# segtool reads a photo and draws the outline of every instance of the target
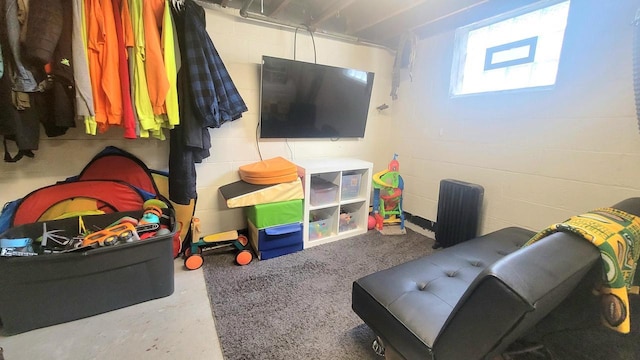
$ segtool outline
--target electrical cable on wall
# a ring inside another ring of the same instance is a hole
[[[312,40],[313,45],[314,57],[314,63],[317,63],[317,54],[315,40],[314,36],[312,31],[308,27],[306,28],[310,35]],[[296,27],[294,33],[294,47],[293,60],[296,60],[297,44],[297,35],[299,28],[300,27]]]
[[[312,31],[307,27],[307,31],[309,32],[312,39],[314,54],[314,63],[317,63],[317,59],[316,48],[314,36]]]
[[[635,98],[636,112],[638,125],[640,131],[640,8],[638,8],[636,14],[635,18],[632,24],[634,29],[633,34],[633,68],[634,88]]]
[[[295,161],[294,155],[287,138],[286,140],[285,138],[285,141],[290,153],[290,157],[292,161]]]
[[[256,128],[256,132],[255,136],[257,149],[259,154],[260,161],[264,160],[263,159],[259,143],[259,133],[260,121],[258,121]]]
[[[297,42],[297,33],[299,28],[297,27],[296,26],[294,33],[294,43],[293,56],[293,60],[296,60]]]
[[[408,31],[403,33],[400,39],[394,62],[392,80],[392,89],[390,95],[394,101],[398,99],[397,93],[400,83],[401,69],[405,68],[409,70],[409,76],[412,81],[412,70],[416,55],[417,37],[414,33]]]

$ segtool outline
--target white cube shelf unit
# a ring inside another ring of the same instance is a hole
[[[368,221],[373,163],[355,159],[339,158],[337,159],[324,159],[302,160],[296,161],[303,181],[304,191],[303,238],[304,249],[365,233],[368,229]]]

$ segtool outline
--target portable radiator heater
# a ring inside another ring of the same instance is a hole
[[[443,179],[440,183],[438,203],[437,217],[435,229],[435,238],[436,242],[432,248],[448,247],[473,238],[477,236],[484,191],[483,187],[479,185],[451,179]]]

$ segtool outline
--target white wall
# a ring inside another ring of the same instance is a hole
[[[255,133],[259,115],[259,66],[262,54],[293,59],[294,30],[265,25],[240,18],[237,11],[209,5],[206,9],[207,30],[249,109],[241,119],[211,130],[212,140],[211,157],[196,165],[198,196],[196,214],[201,220],[204,234],[242,228],[246,226],[241,209],[227,209],[218,193],[218,187],[240,179],[237,172],[239,166],[260,160]],[[384,49],[345,42],[316,35],[315,40],[318,63],[353,68],[375,72],[375,80],[365,139],[332,141],[316,140],[294,141],[287,142],[272,140],[259,142],[263,159],[280,156],[293,160],[305,158],[338,157],[353,157],[371,161],[379,160],[376,167],[383,167],[392,155],[387,129],[393,124],[393,119],[385,112],[380,113],[374,108],[389,100],[393,54]],[[22,197],[35,189],[78,174],[89,160],[107,145],[118,146],[140,157],[151,168],[167,170],[169,142],[154,140],[123,140],[118,129],[93,137],[83,134],[82,124],[78,123],[78,128],[59,138],[42,138],[35,159],[26,158],[15,164],[0,162],[0,204]],[[312,38],[303,30],[298,30],[296,59],[310,62],[314,61]]]
[[[511,225],[518,225],[537,230],[581,212],[613,204],[627,197],[640,196],[640,133],[635,113],[632,70],[632,25],[638,3],[632,0],[601,1],[595,0],[573,0],[564,45],[556,87],[551,90],[485,94],[454,98],[449,97],[449,81],[453,50],[454,32],[447,32],[419,42],[413,82],[403,81],[399,91],[399,98],[391,109],[399,129],[398,150],[405,187],[404,205],[408,212],[436,221],[439,180],[453,178],[482,185],[485,189],[482,233]]]
[[[448,95],[454,33],[449,32],[420,41],[412,83],[405,76],[398,93],[400,98],[392,103],[389,96],[393,55],[385,50],[316,36],[317,63],[357,68],[376,72],[376,78],[366,134],[363,140],[260,141],[263,158],[282,156],[292,160],[317,157],[355,157],[374,162],[374,171],[383,169],[394,153],[398,153],[405,185],[404,203],[406,211],[435,221],[439,180],[453,178],[481,184],[485,189],[482,233],[510,225],[539,229],[577,213],[612,204],[627,197],[640,195],[640,134],[635,116],[632,79],[631,25],[637,6],[633,0],[600,1],[594,0],[573,0],[557,84],[553,90],[470,96],[452,99]],[[202,219],[204,234],[245,227],[240,209],[226,209],[218,193],[219,186],[238,180],[237,167],[259,160],[255,132],[259,114],[259,64],[262,54],[293,58],[293,30],[263,25],[239,18],[236,10],[206,9],[208,30],[249,109],[241,119],[211,130],[213,145],[210,158],[197,166],[199,199],[196,214]],[[93,137],[84,135],[79,127],[60,138],[42,138],[35,159],[24,159],[15,164],[0,162],[0,204],[23,196],[34,189],[77,174],[93,156],[107,145],[114,145],[134,153],[153,168],[167,170],[168,141],[122,139],[118,130]],[[310,35],[298,31],[297,60],[314,61]],[[374,108],[383,103],[391,104],[389,109],[379,112]]]

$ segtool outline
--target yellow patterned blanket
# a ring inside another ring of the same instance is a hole
[[[527,242],[524,246],[531,244],[553,233],[561,231],[574,233],[597,246],[600,250],[603,263],[604,275],[604,281],[595,291],[601,297],[601,316],[604,324],[610,328],[625,334],[630,332],[629,307],[628,294],[639,294],[640,276],[636,276],[637,264],[640,253],[640,219],[635,216],[613,208],[600,208],[578,216],[574,216],[562,223],[554,224],[538,233]]]

